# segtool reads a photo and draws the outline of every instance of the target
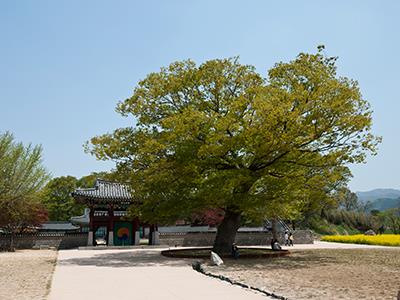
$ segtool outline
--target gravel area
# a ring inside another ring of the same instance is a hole
[[[0,299],[5,300],[27,300],[46,299],[51,284],[52,274],[53,274],[57,257],[57,252],[52,250],[22,250],[15,252],[0,252]]]
[[[225,261],[224,265],[219,267],[205,266],[206,270],[215,274],[220,274],[255,287],[261,288],[291,299],[396,299],[400,289],[400,247],[391,249],[328,249],[306,250],[294,250],[291,255],[283,257],[267,259],[247,259],[235,261],[230,259]]]

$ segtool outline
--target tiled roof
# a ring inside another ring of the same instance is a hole
[[[130,188],[126,185],[118,183],[97,179],[94,188],[77,189],[71,194],[75,199],[80,198],[95,200],[102,200],[114,202],[128,202],[132,201],[132,194],[131,196]]]
[[[84,214],[80,216],[74,216],[70,218],[70,222],[74,225],[85,226],[89,225],[89,221],[90,217],[89,218],[90,209],[85,207]]]
[[[69,222],[65,222],[61,221],[62,222],[53,221],[51,222],[47,222],[42,224],[40,228],[40,230],[51,231],[64,231],[77,230],[81,227],[77,226],[75,226]]]

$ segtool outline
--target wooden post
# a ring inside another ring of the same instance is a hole
[[[152,245],[153,245],[153,235],[154,227],[153,225],[149,225],[149,243],[147,244]]]
[[[94,218],[94,206],[92,205],[88,208],[90,209],[89,216],[89,225],[88,240],[87,245],[89,246],[93,246],[94,244],[94,230],[93,226]]]
[[[132,221],[132,233],[133,237],[132,241],[132,245],[139,245],[140,243],[140,225],[139,220],[140,219],[136,218]]]
[[[114,208],[112,204],[109,205],[108,216],[108,224],[107,228],[108,232],[108,246],[113,246],[113,242],[114,238],[113,233],[114,235]]]
[[[152,225],[153,230],[152,235],[152,245],[159,245],[159,237],[158,226],[155,224]]]

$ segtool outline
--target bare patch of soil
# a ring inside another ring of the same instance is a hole
[[[400,249],[325,249],[321,250],[303,250],[291,251],[291,255],[282,257],[261,259],[231,260],[225,260],[225,265],[218,267],[206,266],[207,271],[226,276],[232,279],[293,299],[396,299],[400,289]]]

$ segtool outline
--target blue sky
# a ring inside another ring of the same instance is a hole
[[[399,130],[400,44],[400,1],[208,1],[70,1],[13,1],[2,0],[0,4],[0,131],[12,131],[17,140],[44,145],[44,164],[54,176],[68,175],[81,176],[91,172],[110,169],[113,165],[109,162],[99,162],[83,151],[82,144],[93,136],[111,131],[116,128],[133,124],[134,120],[119,116],[114,110],[116,103],[129,97],[137,82],[151,72],[174,61],[190,58],[199,63],[209,59],[235,56],[239,55],[242,63],[254,64],[262,75],[276,62],[292,60],[299,52],[314,52],[318,44],[324,44],[328,55],[339,56],[339,73],[358,80],[364,97],[369,100],[374,111],[374,132],[384,137],[378,156],[369,158],[366,164],[351,167],[354,177],[349,186],[356,191],[384,187],[400,188],[399,173],[400,161],[398,153],[400,148]]]

